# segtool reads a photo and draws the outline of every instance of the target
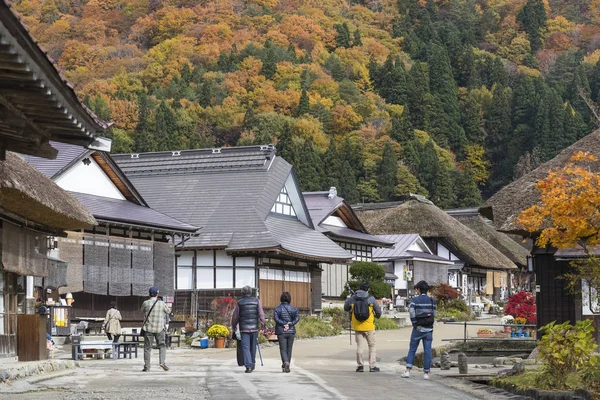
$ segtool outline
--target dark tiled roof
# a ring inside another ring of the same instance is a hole
[[[141,206],[125,200],[115,199],[80,193],[69,192],[76,198],[93,214],[96,219],[122,223],[139,225],[172,231],[187,232],[196,232],[199,228],[182,222],[156,211],[148,207]]]
[[[267,222],[271,208],[292,170],[291,164],[276,156],[274,146],[250,146],[233,148],[193,150],[113,156],[113,158],[152,208],[193,225],[202,227],[199,237],[191,239],[185,246],[209,247],[220,247],[234,251],[279,248],[304,254],[315,259],[328,258],[328,254],[315,254],[313,249],[320,249],[320,242],[330,243],[329,239],[315,231],[314,242],[290,250],[289,237],[279,229],[276,222]],[[291,220],[286,229],[311,229],[298,220]],[[309,215],[305,208],[296,212]],[[351,258],[351,254],[345,252],[347,260]]]
[[[283,249],[289,252],[308,256],[316,258],[323,258],[341,261],[349,260],[352,256],[335,243],[318,232],[302,224],[295,220],[281,216],[271,215],[266,220],[266,224],[273,236],[277,238]]]
[[[56,159],[51,160],[46,158],[24,155],[23,157],[27,162],[45,175],[50,178],[54,177],[72,162],[85,153],[89,151],[82,146],[50,141],[50,145],[59,151]]]
[[[338,196],[328,197],[329,192],[304,192],[303,194],[307,207],[309,210],[314,225],[318,226],[339,207],[344,203],[344,199]]]
[[[418,240],[420,239],[419,234],[398,234],[394,235],[376,235],[381,239],[395,243],[395,247],[390,249],[382,248],[373,249],[373,258],[377,260],[387,260],[411,258],[418,258],[441,262],[446,262],[453,265],[453,261],[448,260],[428,252],[409,250],[410,246]]]

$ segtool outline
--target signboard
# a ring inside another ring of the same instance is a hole
[[[541,291],[541,289],[540,285],[536,285],[535,291],[536,293],[540,293]]]
[[[582,315],[596,315],[600,314],[600,306],[599,299],[600,297],[598,291],[594,288],[590,288],[589,284],[586,280],[582,280]]]
[[[451,287],[456,288],[458,285],[458,274],[456,273],[449,273],[448,278],[448,283]]]
[[[468,294],[468,276],[465,274],[463,274],[462,277],[462,291],[464,296],[467,296]]]

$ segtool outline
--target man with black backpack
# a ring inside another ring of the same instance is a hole
[[[429,381],[429,375],[432,357],[433,328],[437,309],[435,300],[428,295],[430,287],[426,281],[420,281],[414,286],[417,294],[411,301],[409,312],[413,328],[410,340],[410,349],[407,357],[406,370],[401,376],[404,378],[409,378],[414,361],[416,351],[420,341],[423,341],[424,355],[424,379]]]
[[[344,307],[344,311],[351,311],[352,315],[352,329],[355,330],[355,335],[357,346],[357,362],[358,366],[356,372],[364,372],[363,355],[365,341],[368,345],[369,351],[369,372],[378,372],[381,370],[376,365],[376,353],[375,330],[374,319],[380,317],[382,313],[381,309],[374,297],[368,294],[370,283],[367,281],[362,281],[359,287],[360,289],[347,298]]]

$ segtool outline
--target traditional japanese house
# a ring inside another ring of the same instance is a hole
[[[97,224],[92,215],[72,196],[27,164],[13,152],[49,158],[55,158],[58,150],[50,144],[50,139],[59,142],[87,145],[93,141],[95,135],[104,131],[107,125],[95,117],[78,99],[72,88],[59,74],[51,62],[5,2],[0,3],[0,357],[17,356],[17,314],[33,313],[33,276],[52,280],[59,270],[59,263],[47,257],[46,251],[50,245],[49,237],[63,235],[66,230],[87,228]]]
[[[273,145],[121,155],[115,155],[114,159],[146,200],[150,206],[157,210],[187,223],[202,227],[200,235],[185,242],[177,254],[175,312],[186,315],[194,315],[208,309],[214,297],[240,294],[240,289],[245,285],[256,287],[264,306],[270,308],[278,305],[281,292],[287,289],[292,295],[294,304],[302,310],[311,312],[321,309],[321,263],[344,263],[352,259],[352,255],[315,229],[291,165],[277,155]]]
[[[530,251],[523,245],[518,243],[517,240],[524,241],[520,236],[512,235],[512,238],[507,234],[497,231],[494,226],[492,221],[481,216],[477,208],[470,208],[468,209],[462,209],[448,210],[447,213],[475,232],[513,262],[519,268],[508,272],[502,271],[488,272],[487,281],[493,279],[494,285],[494,299],[504,299],[510,293],[521,290],[530,290],[532,274],[529,270],[528,265],[528,259],[530,256]]]
[[[336,188],[332,187],[328,192],[304,192],[303,196],[315,229],[326,235],[340,246],[354,255],[353,261],[373,261],[372,251],[374,247],[381,247],[388,248],[394,245],[390,242],[369,234],[348,203],[342,198],[338,196]],[[327,297],[339,297],[344,290],[344,286],[349,279],[349,263],[337,263],[331,264],[321,263],[322,273],[321,279],[322,285],[322,296]]]
[[[57,238],[57,248],[52,254],[68,263],[66,281],[58,282],[36,282],[45,289],[57,290],[59,294],[71,293],[75,301],[71,310],[71,318],[99,318],[104,316],[112,300],[116,301],[122,315],[124,324],[139,323],[143,318],[140,311],[141,304],[147,297],[149,287],[156,286],[167,302],[174,296],[174,269],[175,257],[174,248],[195,233],[199,228],[175,219],[152,209],[125,176],[110,156],[110,140],[102,139],[97,146],[84,147],[59,143],[50,143],[59,150],[56,161],[30,156],[24,157],[28,162],[78,199],[96,218],[98,225],[90,229],[70,232],[67,238]]]
[[[585,293],[577,295],[570,292],[566,286],[568,281],[559,278],[570,270],[570,263],[575,256],[580,257],[582,253],[577,248],[570,252],[563,250],[559,252],[553,247],[540,248],[534,245],[532,252],[533,257],[532,264],[535,275],[537,314],[537,321],[538,327],[545,325],[553,321],[560,323],[567,321],[573,323],[582,319],[593,319],[596,328],[597,342],[600,343],[600,315],[595,311],[595,306],[585,308],[582,303]],[[535,240],[540,233],[531,233],[524,230],[517,220],[522,211],[540,202],[540,193],[536,186],[537,182],[546,178],[550,170],[559,169],[566,165],[572,156],[579,151],[588,152],[600,158],[600,130],[597,130],[562,151],[554,158],[506,186],[489,199],[480,211],[484,216],[494,221],[495,228],[502,232],[521,235]],[[598,168],[597,162],[592,168]]]
[[[487,282],[488,272],[493,271],[504,271],[518,268],[513,262],[473,231],[453,218],[437,207],[430,201],[421,196],[412,195],[403,201],[388,203],[360,204],[353,207],[364,225],[374,234],[419,234],[434,254],[447,260],[454,262],[454,266],[448,269],[449,277],[448,283],[460,287],[464,294],[469,296],[469,300],[474,300],[476,294],[493,294],[493,282]]]
[[[431,284],[440,283],[447,283],[454,278],[455,265],[454,261],[434,255],[425,242],[418,234],[397,234],[393,235],[378,235],[379,239],[394,243],[393,248],[373,248],[373,260],[384,264],[389,274],[395,276],[393,287],[395,292],[402,297],[408,297],[414,295],[414,283],[424,280]],[[457,287],[457,282],[451,282],[453,287]]]

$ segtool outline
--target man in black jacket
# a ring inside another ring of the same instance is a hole
[[[236,331],[238,324],[241,335],[241,339],[244,358],[244,365],[246,368],[245,373],[251,373],[255,368],[255,362],[256,350],[258,342],[258,335],[259,321],[262,328],[266,327],[263,307],[259,299],[252,295],[252,289],[249,285],[242,288],[242,297],[237,303],[232,316],[232,332]]]

